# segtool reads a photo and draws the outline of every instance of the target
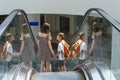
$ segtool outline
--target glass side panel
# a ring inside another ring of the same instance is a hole
[[[116,80],[119,80],[120,78],[120,61],[119,63],[120,57],[120,32],[113,27],[112,28],[112,47],[111,51],[112,49],[111,58],[111,69],[114,74],[116,78]]]
[[[26,53],[28,52],[24,52],[24,49],[28,47],[25,46],[25,44],[29,45],[29,46],[32,50],[33,52],[34,50],[34,42],[32,42],[32,41],[29,28],[28,27],[26,24],[25,20],[24,19],[23,15],[20,14],[22,13],[18,13],[10,24],[4,32],[0,38],[0,52],[2,56],[3,49],[3,45],[4,46],[6,42],[8,42],[7,45],[5,52],[5,56],[1,57],[3,56],[0,57],[0,80],[1,80],[5,73],[7,72],[14,66],[21,63],[22,62],[24,62],[21,60],[25,60],[22,58],[24,57],[22,56],[26,54],[24,54],[22,53]],[[22,43],[24,44],[22,52],[21,49]],[[14,38],[10,36],[12,35],[10,35],[11,33],[14,37]],[[20,50],[22,54],[20,55]],[[29,43],[24,43],[27,42]],[[27,54],[27,56],[28,55],[30,54]],[[28,50],[30,50],[29,48]]]
[[[119,80],[120,77],[117,75],[120,75],[120,69],[119,65],[120,66],[119,62],[120,54],[119,56],[120,44],[119,46],[120,42],[118,41],[120,41],[119,37],[120,32],[114,28],[114,26],[105,19],[98,13],[94,11],[92,11],[86,19],[84,24],[83,25],[82,29],[77,33],[85,32],[83,33],[85,33],[86,37],[86,39],[84,40],[87,46],[87,51],[88,51],[92,50],[91,54],[89,57],[88,55],[86,59],[89,59],[96,62],[102,62],[106,64],[109,68],[111,72],[107,73],[110,74],[112,75],[111,76],[110,75],[108,76],[110,80],[114,80],[111,77],[112,76],[113,76],[117,79],[115,80]],[[94,31],[94,42],[95,40],[93,51],[91,48],[91,47],[93,40],[91,39],[93,39],[92,35]],[[76,41],[80,39],[80,37],[78,33],[78,37],[77,36]],[[113,75],[111,74],[113,74],[115,75]]]

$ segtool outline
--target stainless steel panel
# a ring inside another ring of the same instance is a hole
[[[92,79],[93,80],[102,80],[102,78],[100,74],[99,73],[99,72],[96,67],[92,61],[88,61],[85,65],[85,69],[87,70],[88,74]]]
[[[2,80],[30,80],[31,74],[32,76],[33,69],[29,69],[28,67],[23,64],[19,64],[21,65],[14,66],[10,71],[6,72],[6,73],[3,78]]]
[[[10,71],[5,73],[4,78],[3,76],[2,80],[12,80],[13,79],[16,72],[16,70],[18,70],[15,66],[14,68],[10,70]]]
[[[37,73],[33,76],[33,80],[82,80],[82,78],[80,74],[76,72],[47,72],[43,73]]]
[[[104,80],[116,80],[115,76],[113,74],[109,68],[104,64],[106,63],[100,62],[95,62],[96,67],[99,69],[100,73],[104,78]]]
[[[26,80],[27,76],[28,68],[26,66],[22,65],[22,66],[19,70],[18,72],[15,80]]]
[[[14,80],[16,75],[17,75],[18,70],[19,70],[21,65],[16,65],[18,66],[14,66],[10,71],[6,72],[2,80]]]

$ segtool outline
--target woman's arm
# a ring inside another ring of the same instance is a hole
[[[55,56],[51,43],[50,39],[49,41],[48,39],[48,46],[53,56]]]
[[[94,47],[94,42],[95,42],[93,38],[92,41],[91,47],[89,51],[89,55],[91,55]]]
[[[91,38],[92,38],[92,41],[91,46],[89,50],[83,50],[84,53],[89,56],[90,55],[91,55],[94,48],[95,41],[94,38],[94,31]]]
[[[40,43],[40,34],[42,33],[38,32],[36,39],[37,37],[37,45],[39,49]]]
[[[40,41],[41,40],[37,40],[37,45],[39,49]]]
[[[83,50],[83,54],[84,53],[89,56],[91,55],[94,47],[94,40],[92,40],[92,44],[91,45],[90,50]]]
[[[23,40],[21,43],[20,54],[22,54],[24,48],[25,42]]]
[[[91,55],[92,51],[93,51],[95,42],[94,37],[94,33],[93,31],[92,35],[91,39],[92,37],[92,43],[89,51],[89,55]]]

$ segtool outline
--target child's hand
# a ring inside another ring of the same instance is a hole
[[[55,57],[55,54],[53,52],[52,56]]]
[[[57,55],[56,53],[55,57],[59,56]]]

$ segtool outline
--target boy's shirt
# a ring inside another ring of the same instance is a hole
[[[6,61],[9,62],[12,60],[12,55],[10,55],[13,53],[13,48],[10,42],[7,46],[6,51]],[[8,53],[12,53],[10,54]]]
[[[80,46],[80,54],[79,59],[85,60],[84,59],[88,56],[83,52],[86,51],[87,51],[87,46],[85,42],[83,42]]]
[[[64,48],[63,44],[59,42],[58,47],[58,52],[60,52],[60,54],[58,56],[58,60],[64,60],[65,59],[64,54]]]

